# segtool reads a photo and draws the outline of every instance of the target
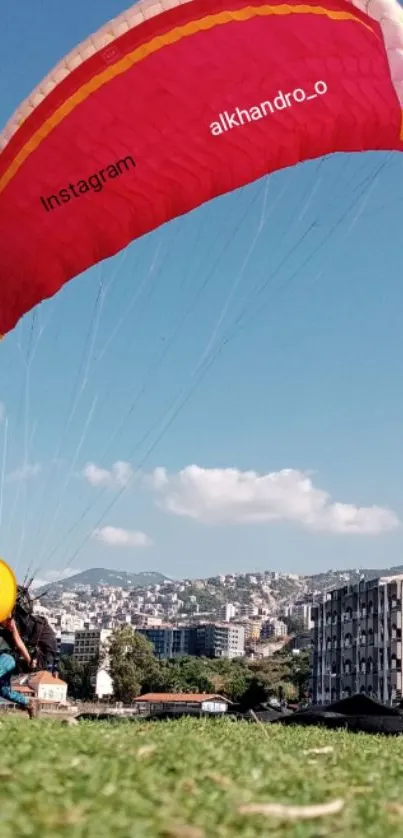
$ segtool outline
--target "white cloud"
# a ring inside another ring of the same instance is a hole
[[[100,529],[96,529],[93,533],[93,537],[97,540],[109,546],[119,547],[142,548],[152,546],[153,542],[146,534],[140,531],[133,531],[109,526],[107,526]]]
[[[102,487],[121,488],[129,485],[134,475],[134,473],[130,463],[122,461],[116,461],[110,470],[98,466],[94,463],[87,463],[82,472],[82,476],[94,487]]]
[[[27,463],[20,467],[16,469],[8,474],[7,479],[10,482],[24,482],[28,480],[38,476],[41,471],[41,466],[39,463],[31,464]]]
[[[156,469],[152,476],[152,485],[164,508],[171,513],[205,523],[244,524],[255,524],[281,521],[294,523],[310,531],[344,534],[375,535],[395,529],[400,523],[396,514],[391,510],[377,506],[361,507],[346,503],[334,502],[327,492],[314,486],[309,474],[291,468],[260,475],[252,471],[242,472],[234,468],[218,469],[207,469],[192,465],[170,476],[165,469]]]
[[[151,478],[151,484],[153,488],[159,490],[163,489],[168,486],[169,482],[167,473],[165,468],[157,467],[153,472]]]

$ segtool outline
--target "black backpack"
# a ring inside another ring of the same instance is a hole
[[[36,658],[38,669],[43,670],[53,669],[57,662],[58,652],[56,635],[45,617],[34,614],[31,618],[31,628],[30,635],[28,639],[28,645],[31,655]]]
[[[56,667],[58,660],[58,651],[56,635],[45,617],[33,613],[33,603],[31,598],[27,589],[18,585],[17,599],[14,614],[14,618],[20,634],[32,657],[37,660],[37,668],[40,670],[51,670]]]

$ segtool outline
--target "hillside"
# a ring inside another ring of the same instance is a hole
[[[100,568],[91,568],[57,582],[39,588],[36,593],[40,594],[44,591],[59,591],[57,592],[72,590],[79,587],[106,585],[113,587],[134,587],[139,588],[163,584],[167,577],[158,572],[148,571],[134,573],[123,571]]]
[[[145,571],[138,573],[101,568],[88,569],[62,580],[37,589],[36,594],[41,595],[48,593],[53,602],[66,592],[75,592],[84,598],[90,596],[97,586],[137,590],[154,588],[154,603],[163,602],[161,615],[178,617],[179,612],[168,613],[169,600],[174,595],[180,605],[180,616],[204,615],[217,616],[227,603],[234,603],[239,614],[244,609],[266,606],[274,614],[290,603],[320,597],[324,592],[350,584],[356,584],[358,580],[403,573],[403,565],[391,568],[340,570],[332,569],[318,574],[301,575],[269,571],[233,574],[215,577],[180,580],[173,580],[156,571]],[[157,594],[154,586],[162,586]]]

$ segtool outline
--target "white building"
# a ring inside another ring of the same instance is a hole
[[[98,699],[102,699],[113,695],[113,681],[109,673],[106,669],[99,669],[95,676],[94,689],[95,694]]]
[[[54,676],[50,673],[44,671],[36,673],[28,678],[28,685],[34,692],[36,697],[41,701],[49,701],[57,703],[65,703],[67,699],[67,691],[68,687],[66,682]]]
[[[215,658],[221,657],[230,659],[244,656],[245,652],[245,631],[244,626],[231,623],[206,623],[196,627],[196,648],[197,654],[208,657]]]
[[[75,632],[84,628],[84,619],[78,615],[65,613],[60,616],[60,628],[62,632],[70,633]]]
[[[227,603],[221,607],[220,612],[220,617],[224,622],[228,622],[235,617],[236,613],[236,609],[233,603]]]

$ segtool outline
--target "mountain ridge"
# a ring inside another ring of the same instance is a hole
[[[109,585],[112,587],[126,587],[130,586],[137,587],[147,587],[151,585],[162,584],[169,578],[157,571],[145,571],[135,572],[115,570],[103,568],[90,568],[71,576],[45,584],[35,590],[35,594],[40,595],[46,591],[51,592],[51,591],[62,590],[66,591],[79,586],[86,586]]]
[[[40,595],[46,592],[67,591],[82,586],[110,585],[112,587],[129,587],[144,588],[159,584],[180,582],[181,580],[174,580],[157,571],[144,571],[136,572],[115,570],[97,567],[85,570],[66,578],[55,581],[36,589],[35,594]],[[314,574],[297,574],[279,573],[274,571],[250,572],[235,574],[225,574],[229,576],[242,577],[247,575],[258,576],[266,574],[275,574],[288,583],[287,586],[298,588],[302,587],[301,593],[311,593],[328,590],[348,584],[355,584],[361,579],[367,580],[381,576],[388,576],[403,574],[403,564],[386,568],[331,569]],[[195,581],[201,577],[195,577]]]

